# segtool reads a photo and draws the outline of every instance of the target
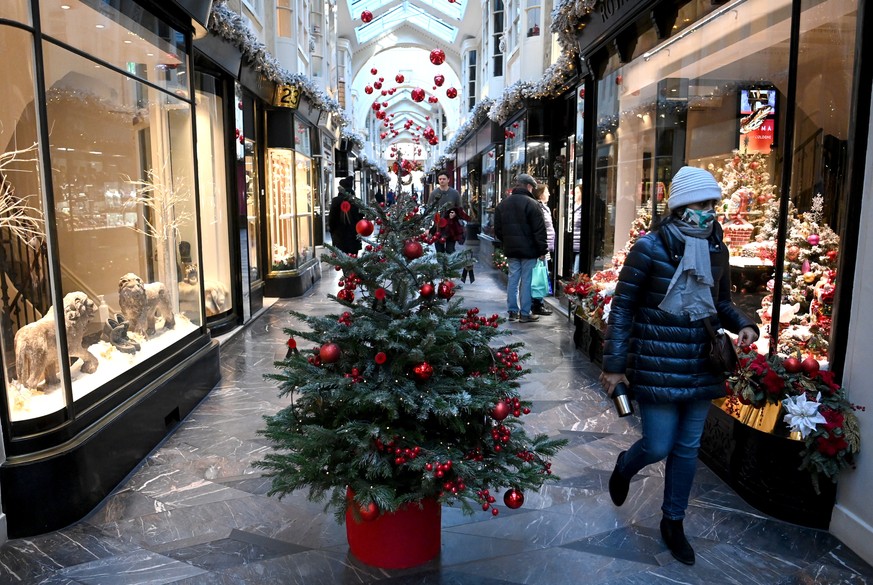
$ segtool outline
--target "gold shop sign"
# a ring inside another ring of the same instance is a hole
[[[294,109],[298,109],[300,102],[301,92],[300,88],[294,85],[277,85],[274,96],[273,105],[277,107],[284,107]]]

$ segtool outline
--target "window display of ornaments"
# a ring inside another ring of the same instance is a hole
[[[16,371],[18,382],[26,388],[34,391],[43,379],[47,385],[55,385],[60,383],[58,376],[59,365],[56,338],[55,314],[54,307],[50,307],[40,319],[23,327],[15,334],[14,343]],[[96,371],[99,363],[96,357],[84,347],[83,340],[87,326],[98,312],[98,307],[85,293],[77,291],[66,294],[63,299],[63,308],[66,338],[69,356],[82,360],[81,372],[89,374]]]
[[[438,66],[444,63],[446,57],[444,51],[440,49],[435,49],[430,52],[430,59],[431,63]]]
[[[363,10],[360,16],[360,17],[363,23],[369,23],[373,20],[373,16],[372,12],[368,10]]]
[[[149,337],[156,333],[156,318],[158,314],[164,319],[164,329],[172,329],[175,325],[175,317],[170,304],[170,298],[164,284],[160,282],[144,283],[140,277],[133,273],[126,273],[119,281],[119,305],[121,309],[121,314],[130,322],[132,331]]]

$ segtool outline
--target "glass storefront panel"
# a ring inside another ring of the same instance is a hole
[[[23,23],[30,24],[30,14],[28,8],[29,4],[28,0],[5,0],[0,3],[0,18],[4,18]]]
[[[504,131],[505,141],[505,157],[504,162],[510,183],[516,175],[526,172],[525,125],[525,120],[520,120],[506,126]]]
[[[274,148],[267,151],[267,178],[268,190],[267,197],[268,233],[271,255],[271,270],[276,271],[295,270],[297,267],[293,240],[294,226],[294,151]]]
[[[206,317],[217,315],[232,310],[232,277],[229,228],[227,209],[228,196],[227,192],[224,114],[224,101],[216,78],[202,73],[196,73],[196,93],[198,169],[202,247],[211,253],[204,254],[202,271]],[[180,294],[187,295],[199,294],[198,272],[196,265],[182,266],[182,281],[180,285]]]
[[[59,258],[65,304],[71,295],[88,307],[80,310],[87,322],[82,331],[66,336],[70,354],[80,358],[71,369],[74,399],[78,400],[199,328],[201,311],[185,315],[179,313],[180,258],[188,254],[196,258],[197,226],[194,199],[194,151],[190,105],[50,43],[44,45],[47,126],[50,130],[55,215],[57,219]]]
[[[482,159],[482,180],[481,184],[482,196],[481,227],[481,233],[494,238],[494,229],[493,222],[495,209],[500,200],[499,195],[499,175],[497,172],[497,161],[498,147],[493,147],[484,153]]]
[[[297,266],[301,266],[315,257],[314,248],[314,236],[311,224],[314,205],[314,197],[315,167],[312,159],[298,152],[295,157],[295,186],[296,198],[294,212],[297,218],[297,228],[295,249]]]
[[[185,36],[157,17],[147,12],[130,0],[109,3],[101,2],[93,7],[83,0],[49,1],[40,3],[41,26],[44,34],[76,48],[118,68],[140,79],[161,87],[181,97],[188,97],[188,86]]]
[[[0,54],[15,54],[18,58],[0,61],[0,75],[6,82],[4,99],[0,100],[0,296],[2,319],[2,350],[9,421],[32,419],[52,413],[60,413],[57,422],[63,421],[66,402],[62,388],[49,393],[44,376],[46,364],[54,371],[59,361],[54,320],[49,316],[52,304],[42,189],[40,178],[40,157],[35,99],[33,40],[30,33],[14,27],[0,25]],[[27,348],[40,341],[45,341],[36,355]]]

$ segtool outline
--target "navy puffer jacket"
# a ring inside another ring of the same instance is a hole
[[[701,320],[692,322],[687,315],[674,315],[657,308],[663,299],[684,251],[684,241],[659,230],[645,235],[634,244],[623,266],[611,305],[603,357],[603,371],[611,373],[627,373],[635,397],[639,402],[656,403],[718,398],[725,395],[724,377],[711,371],[708,366],[709,336]],[[722,241],[721,227],[717,223],[709,240],[714,285],[712,291],[718,317],[710,319],[716,329],[722,327],[736,333],[746,326],[757,328],[753,321],[738,309],[731,300],[729,253]]]
[[[532,196],[525,187],[517,187],[512,190],[511,195],[503,200],[497,207],[495,211],[494,222],[495,234],[502,243],[504,253],[507,258],[532,259],[543,256],[548,252],[546,230],[543,214],[538,203]]]

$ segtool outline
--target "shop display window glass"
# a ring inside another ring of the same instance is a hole
[[[225,107],[216,78],[202,73],[196,73],[197,152],[202,247],[211,252],[203,256],[202,275],[206,317],[222,314],[232,309],[232,279],[229,229],[227,207],[227,170],[225,152],[226,133],[223,118]],[[180,285],[180,302],[183,313],[199,309],[199,302],[192,303],[193,297],[200,292],[199,278],[201,273],[196,264],[196,258],[184,258]]]
[[[525,120],[521,119],[506,126],[504,130],[505,142],[505,168],[508,172],[510,182],[518,174],[526,172],[525,124]]]
[[[732,6],[706,10],[709,15],[626,64],[613,55],[597,88],[593,197],[597,203],[593,230],[602,230],[593,259],[593,271],[604,290],[613,285],[629,247],[648,230],[652,217],[665,213],[669,181],[682,164],[708,169],[720,183],[722,196],[716,208],[731,255],[731,275],[734,301],[761,326],[762,336],[757,345],[759,351],[814,357],[824,367],[828,366],[832,303],[839,283],[837,269],[840,252],[839,227],[845,222],[852,86],[855,67],[857,1],[802,1],[796,95],[788,96],[791,0],[750,0]],[[784,144],[784,120],[791,96],[796,110],[792,145]],[[781,193],[784,159],[791,158],[790,193]],[[785,255],[782,278],[777,284],[775,260],[781,246]],[[772,316],[774,295],[779,295],[780,313]],[[778,241],[779,224],[787,225],[785,241]],[[775,412],[757,419],[774,422]]]
[[[29,3],[28,0],[5,0],[0,3],[0,19],[4,18],[19,22],[30,24],[30,16],[28,8]]]
[[[69,0],[64,2],[52,1],[40,2],[41,26],[45,35],[76,48],[136,77],[182,97],[188,97],[188,68],[186,59],[185,36],[129,0],[116,3],[99,2],[99,10],[82,0]]]
[[[481,189],[482,193],[481,232],[486,235],[493,237],[494,233],[493,219],[495,209],[500,200],[500,195],[498,179],[499,175],[497,171],[497,147],[493,147],[484,153],[482,159],[482,174]]]
[[[0,102],[0,296],[2,320],[2,357],[5,368],[6,407],[9,420],[16,421],[37,417],[42,412],[59,412],[56,422],[64,420],[67,401],[62,392],[57,395],[57,403],[50,408],[42,408],[39,404],[42,392],[36,383],[37,372],[32,373],[34,380],[18,381],[26,364],[16,367],[15,340],[21,330],[45,329],[48,335],[53,336],[51,324],[41,320],[52,305],[50,284],[47,239],[40,171],[40,151],[37,147],[38,135],[34,88],[33,38],[30,33],[14,27],[0,25],[0,53],[17,55],[18,59],[0,61],[0,74],[6,82],[5,95]],[[58,364],[59,349],[53,337],[51,342],[45,344],[43,358],[47,363]]]

